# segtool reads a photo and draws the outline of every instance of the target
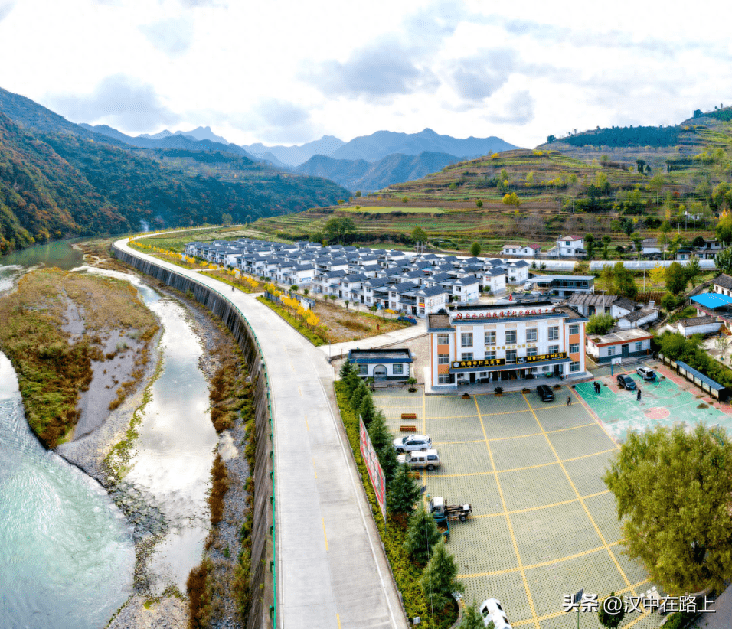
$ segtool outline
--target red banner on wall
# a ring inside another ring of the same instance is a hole
[[[375,492],[377,502],[386,522],[386,497],[385,480],[382,468],[371,442],[369,435],[363,422],[360,416],[360,449],[363,460],[368,470],[370,480]]]

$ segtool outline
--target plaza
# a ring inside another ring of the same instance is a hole
[[[459,565],[459,577],[465,587],[464,601],[479,603],[490,596],[501,599],[513,628],[576,627],[576,612],[563,613],[563,598],[583,588],[586,593],[598,593],[599,600],[611,594],[639,597],[655,591],[643,567],[624,554],[614,498],[601,479],[618,446],[589,406],[571,387],[557,389],[555,403],[542,403],[534,392],[475,395],[469,397],[410,394],[403,390],[378,390],[374,395],[375,404],[384,412],[390,430],[398,436],[401,413],[416,413],[418,431],[430,435],[441,456],[442,468],[421,476],[428,496],[442,496],[450,503],[472,503],[474,515],[465,523],[452,523],[448,547]],[[662,618],[658,613],[632,612],[622,624],[629,627],[660,627]],[[597,613],[580,613],[581,627],[599,627]],[[569,394],[572,405],[565,405]]]

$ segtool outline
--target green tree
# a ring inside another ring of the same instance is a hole
[[[603,313],[605,314],[595,314],[590,316],[586,329],[587,334],[598,334],[602,335],[607,333],[614,325],[614,320],[612,315]]]
[[[227,225],[227,226],[232,224],[233,220],[232,215],[228,213],[223,213],[222,216],[222,224]]]
[[[370,396],[370,392],[364,382],[360,377],[359,379],[359,383],[354,389],[351,395],[350,399],[350,403],[352,408],[354,412],[358,414],[361,406],[362,401],[365,396]]]
[[[721,272],[726,274],[731,275],[732,271],[731,256],[731,248],[729,247],[716,254],[715,258],[715,262],[717,269]]]
[[[374,418],[376,412],[373,400],[370,392],[367,389],[367,393],[363,395],[359,407],[359,413],[366,427],[369,427]]]
[[[350,218],[346,217],[342,218],[338,217],[334,217],[329,219],[324,226],[324,234],[331,240],[344,240],[346,236],[355,232],[356,230],[356,226]]]
[[[475,601],[472,604],[465,607],[461,621],[457,627],[460,629],[467,629],[465,630],[475,629],[494,628],[494,624],[490,621],[491,626],[485,626],[477,605]]]
[[[619,520],[626,519],[623,527],[626,549],[630,556],[644,564],[652,580],[672,594],[698,591],[709,586],[722,591],[731,574],[731,442],[720,427],[706,428],[700,424],[689,434],[683,425],[670,430],[658,425],[655,430],[640,434],[630,432],[603,480],[616,498]]]
[[[596,243],[594,235],[590,233],[585,235],[584,240],[588,256],[588,259],[592,259],[594,254],[595,245]]]
[[[533,186],[535,183],[535,176],[533,171],[529,171],[527,174],[526,178],[526,182],[528,186]]]
[[[378,457],[385,477],[385,487],[389,489],[400,465],[397,459],[397,454],[392,444],[390,443],[377,452]]]
[[[683,267],[677,262],[673,262],[667,269],[665,275],[665,285],[667,290],[672,294],[677,295],[685,290],[688,281]]]
[[[424,243],[428,240],[428,235],[422,227],[416,226],[411,233],[412,240],[417,243],[418,242]]]
[[[360,191],[355,191],[355,198],[360,198],[362,196],[362,192]]]
[[[411,474],[411,470],[407,464],[403,464],[399,466],[389,489],[387,499],[387,506],[390,513],[404,526],[407,520],[412,513],[414,509],[415,504],[419,499],[422,493],[420,488]]]
[[[383,412],[381,410],[375,412],[372,421],[368,427],[368,431],[373,447],[377,452],[386,446],[392,447],[393,439],[391,433],[389,432]]]
[[[502,202],[506,205],[513,205],[517,207],[521,205],[521,201],[515,192],[511,192],[513,193],[508,193],[503,196]]]
[[[421,579],[421,586],[426,599],[433,610],[441,611],[446,608],[453,598],[453,593],[462,593],[465,587],[456,579],[458,568],[454,558],[447,550],[443,541],[434,546],[432,557],[424,569]]]
[[[481,246],[478,242],[474,242],[471,246],[470,248],[470,252],[472,256],[476,257],[480,255],[481,251]]]
[[[483,204],[483,202],[481,199],[477,199],[475,203],[477,208],[482,208]]]
[[[434,547],[440,540],[442,535],[439,531],[434,519],[432,515],[427,513],[424,506],[421,504],[410,519],[404,546],[413,561],[422,566],[426,565],[430,558]]]
[[[598,614],[601,625],[606,628],[617,628],[623,619],[625,614],[624,608],[622,605],[619,610],[614,612],[610,612],[606,611],[604,606],[605,600],[603,600],[599,607]],[[616,597],[613,591],[610,596],[612,598]]]
[[[698,256],[693,256],[688,264],[684,269],[687,280],[694,288],[696,280],[700,276],[701,272]]]
[[[617,262],[614,266],[614,287],[615,291],[618,295],[634,299],[638,293],[638,289],[634,280],[633,275],[630,271],[625,268],[622,262]]]

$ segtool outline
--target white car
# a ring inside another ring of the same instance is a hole
[[[645,367],[639,367],[635,370],[639,376],[641,376],[644,381],[656,381],[656,374],[651,368]]]
[[[499,600],[495,598],[489,598],[481,603],[479,610],[484,622],[486,628],[490,622],[493,622],[495,629],[511,629],[511,626],[508,621],[506,614],[503,609]]]
[[[403,437],[394,439],[393,446],[398,453],[409,451],[417,451],[426,450],[432,448],[432,441],[430,436],[424,435],[414,434]]]
[[[440,458],[437,450],[433,449],[429,449],[424,451],[413,451],[397,455],[397,461],[401,464],[407,463],[410,468],[415,469],[424,469],[432,471],[441,466]]]

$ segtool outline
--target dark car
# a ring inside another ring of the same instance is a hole
[[[625,390],[634,391],[637,387],[635,382],[630,376],[623,374],[618,374],[617,377],[617,382],[620,388]]]
[[[538,385],[537,388],[537,393],[540,398],[543,402],[550,402],[555,400],[554,394],[551,388],[547,385]]]

